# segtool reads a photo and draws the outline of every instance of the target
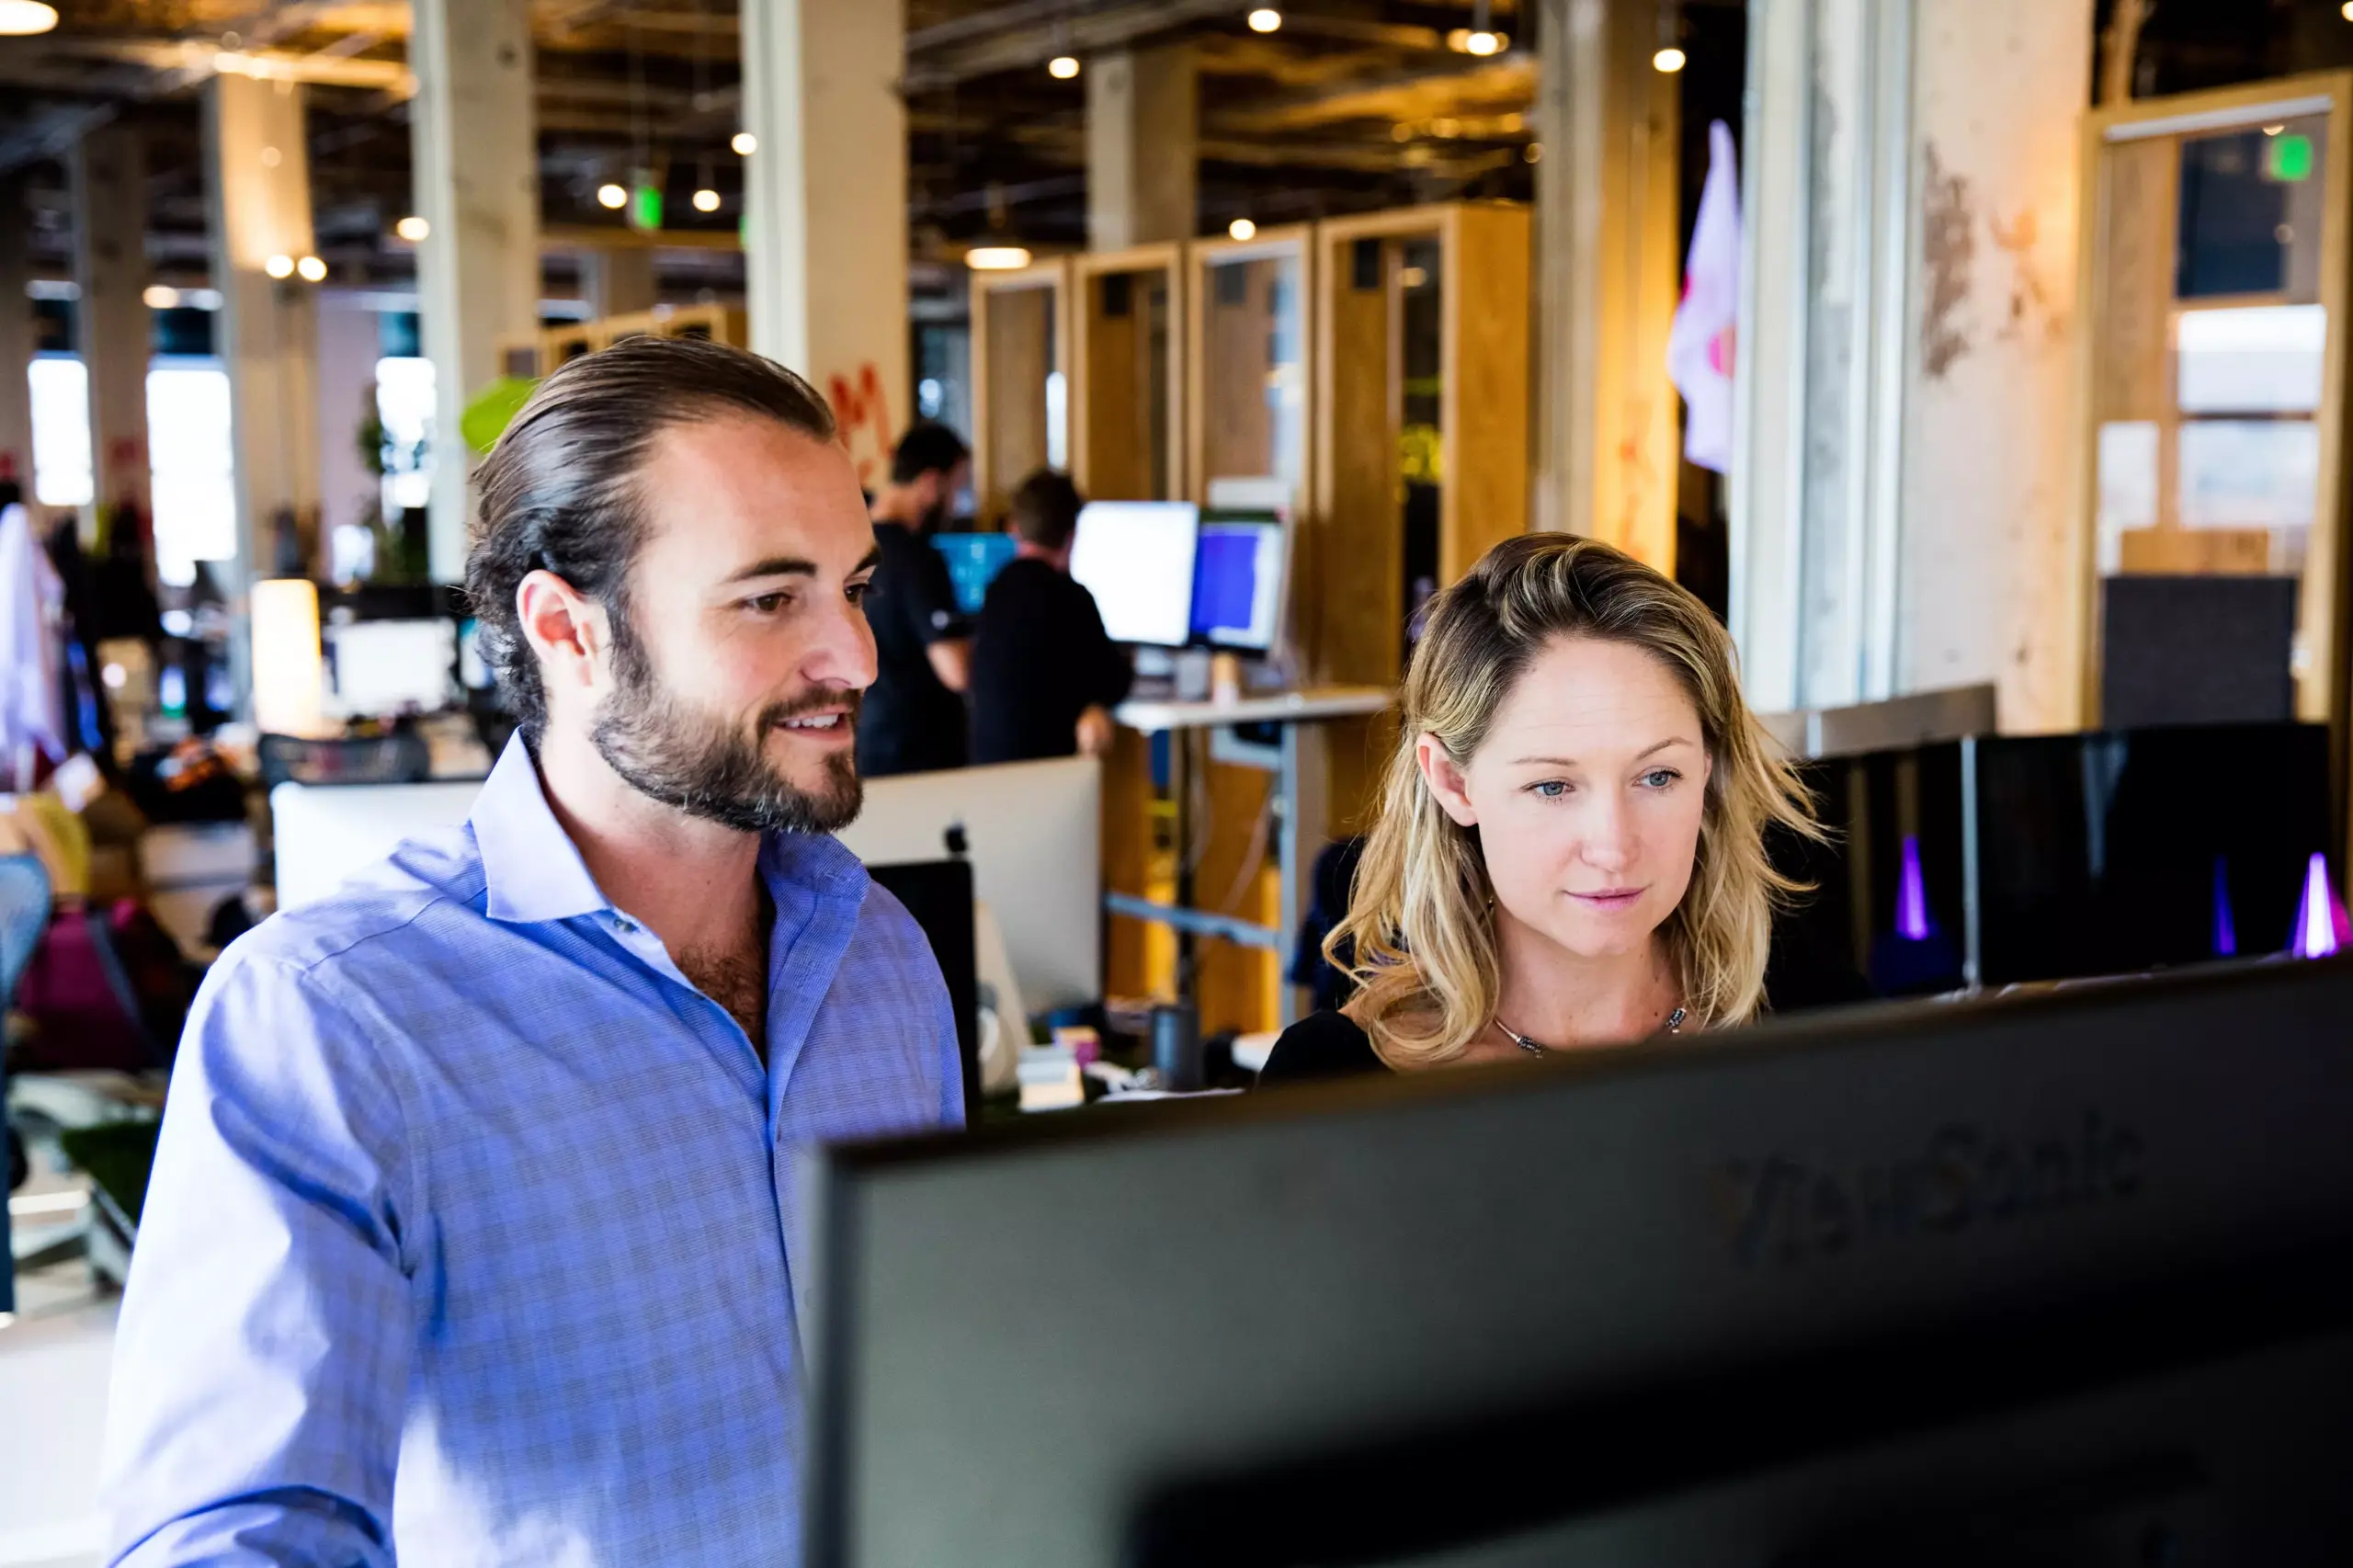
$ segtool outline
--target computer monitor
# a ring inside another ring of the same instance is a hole
[[[2335,878],[2342,873],[2326,725],[2286,722],[2180,726],[2065,735],[1987,737],[1974,741],[1975,891],[1980,980],[1989,984],[2123,971],[2287,951],[2313,857],[2324,856]]]
[[[980,1040],[973,868],[960,857],[934,860],[870,865],[867,868],[874,882],[895,896],[923,930],[941,971],[955,1017],[967,1119],[977,1121],[981,1104]]]
[[[1193,641],[1213,647],[1256,654],[1272,653],[1280,636],[1289,553],[1289,530],[1278,517],[1210,511],[1201,517],[1196,559],[1190,631]]]
[[[412,712],[437,713],[459,701],[460,629],[453,619],[438,617],[415,619],[358,619],[326,625],[323,640],[331,678],[330,714],[338,717],[381,717]]]
[[[983,607],[987,591],[997,574],[1017,555],[1017,542],[1011,533],[945,533],[934,536],[933,545],[947,562],[960,610],[968,617],[977,615]]]
[[[2342,1483],[2353,1426],[2353,967],[2284,962],[1999,1001],[1880,1007],[1627,1050],[1187,1104],[1099,1108],[948,1139],[839,1148],[812,1158],[806,1556],[810,1568],[944,1563],[1028,1568],[1279,1568],[1381,1562],[1467,1568],[2327,1562],[2353,1561],[2353,1490]]]
[[[1189,642],[1196,557],[1200,530],[1199,507],[1192,503],[1097,501],[1081,508],[1071,560],[1071,574],[1093,594],[1108,636],[1116,642],[1179,648]]]

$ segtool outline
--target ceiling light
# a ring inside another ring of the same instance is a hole
[[[1461,135],[1461,128],[1460,122],[1453,118],[1441,116],[1431,120],[1428,127],[1430,134],[1440,139],[1452,139]]]
[[[964,259],[968,267],[975,270],[1014,270],[1028,267],[1032,259],[1031,252],[1024,247],[1014,245],[991,245],[976,247],[967,252]]]
[[[395,232],[399,238],[412,244],[423,243],[430,234],[429,222],[421,216],[412,215],[400,219],[395,226]]]
[[[290,256],[279,254],[269,256],[264,264],[264,270],[272,278],[282,279],[291,276],[295,268],[294,259]]]
[[[1247,16],[1247,24],[1252,30],[1261,33],[1272,33],[1279,28],[1282,19],[1280,12],[1272,7],[1262,6],[1252,10]]]
[[[618,184],[608,182],[599,187],[596,197],[600,205],[609,210],[619,210],[628,202],[628,191]]]
[[[1080,72],[1080,62],[1074,56],[1063,55],[1055,57],[1048,62],[1049,74],[1059,80],[1067,80],[1076,77]]]
[[[695,191],[691,199],[697,210],[707,213],[717,211],[722,204],[722,199],[717,190],[704,187]]]
[[[328,268],[323,259],[315,256],[304,256],[297,264],[296,269],[302,279],[314,284],[324,281],[327,276]]]
[[[1246,241],[1254,238],[1256,233],[1256,226],[1253,221],[1245,216],[1234,219],[1230,224],[1228,232],[1231,238],[1237,241]]]
[[[2285,127],[2283,123],[2275,123],[2267,125],[2262,128],[2263,134],[2268,137],[2275,137],[2284,132]]]
[[[142,300],[148,308],[160,311],[177,308],[180,303],[179,291],[172,287],[157,284],[149,286],[142,291]]]
[[[742,131],[735,133],[731,141],[732,150],[739,155],[748,157],[756,152],[757,147],[757,138],[749,131]]]
[[[1542,156],[1541,143],[1530,142],[1523,150],[1523,159],[1531,165],[1540,162]]]
[[[2341,8],[2341,15],[2348,21],[2353,21],[2353,0],[2348,0]]]
[[[1653,64],[1655,70],[1663,74],[1676,74],[1684,69],[1688,58],[1681,49],[1670,46],[1660,50],[1654,55]]]
[[[58,25],[59,14],[53,6],[35,0],[0,0],[0,36],[30,36],[48,32]]]
[[[1503,51],[1507,41],[1502,34],[1491,31],[1480,30],[1467,33],[1462,51],[1475,56],[1491,56]]]

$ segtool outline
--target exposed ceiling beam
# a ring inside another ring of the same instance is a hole
[[[268,79],[414,93],[415,79],[403,62],[348,58],[327,51],[307,53],[283,51],[230,51],[192,40],[176,41],[150,39],[112,39],[90,36],[61,35],[40,40],[40,51],[46,55],[110,60],[141,66],[156,73],[189,74],[194,81],[221,71]],[[150,91],[160,94],[172,89],[160,84]]]
[[[979,76],[1040,65],[1055,55],[1068,53],[1082,57],[1126,47],[1208,18],[1233,17],[1236,0],[1144,0],[1088,10],[1084,0],[1029,0],[924,29],[909,36],[904,88],[911,93],[938,88]]]
[[[1467,102],[1529,102],[1535,92],[1537,69],[1534,55],[1521,51],[1458,69],[1416,72],[1376,82],[1346,84],[1245,108],[1228,108],[1215,114],[1214,124],[1227,133],[1258,134],[1318,127],[1356,119],[1412,120],[1443,114]]]

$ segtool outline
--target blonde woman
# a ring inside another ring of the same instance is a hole
[[[1261,1075],[1264,1083],[1528,1057],[1746,1022],[1766,1010],[1864,998],[1859,977],[1774,944],[1776,909],[1797,890],[1768,862],[1768,827],[1817,835],[1802,790],[1742,701],[1731,638],[1693,596],[1630,556],[1594,540],[1544,534],[1506,540],[1436,599],[1404,687],[1403,733],[1347,909],[1325,949],[1359,986],[1343,1012],[1316,1014],[1284,1033]]]

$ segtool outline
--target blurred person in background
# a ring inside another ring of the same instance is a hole
[[[893,452],[890,482],[871,502],[870,512],[881,563],[866,603],[877,651],[878,673],[866,697],[858,731],[858,764],[867,778],[960,767],[966,762],[968,719],[962,698],[970,681],[970,631],[960,610],[946,561],[929,541],[949,520],[970,475],[970,453],[961,437],[945,425],[926,421],[910,427]]]
[[[1092,593],[1070,575],[1069,563],[1082,498],[1066,474],[1041,470],[1026,479],[1012,496],[1007,528],[1017,538],[1017,554],[993,580],[974,631],[972,666],[974,760],[983,764],[1108,753],[1115,731],[1110,710],[1128,695],[1134,675],[1129,655],[1108,639]]]
[[[1696,597],[1635,559],[1594,540],[1543,533],[1505,540],[1436,599],[1406,678],[1402,731],[1345,916],[1324,948],[1358,987],[1343,1010],[1316,1014],[1283,1033],[1260,1076],[1262,1084],[1508,1060],[1747,1023],[1761,1013],[1868,998],[1859,976],[1809,949],[1793,931],[1777,942],[1777,914],[1801,890],[1774,869],[1766,852],[1768,828],[1819,837],[1803,788],[1744,703],[1730,635]]]

